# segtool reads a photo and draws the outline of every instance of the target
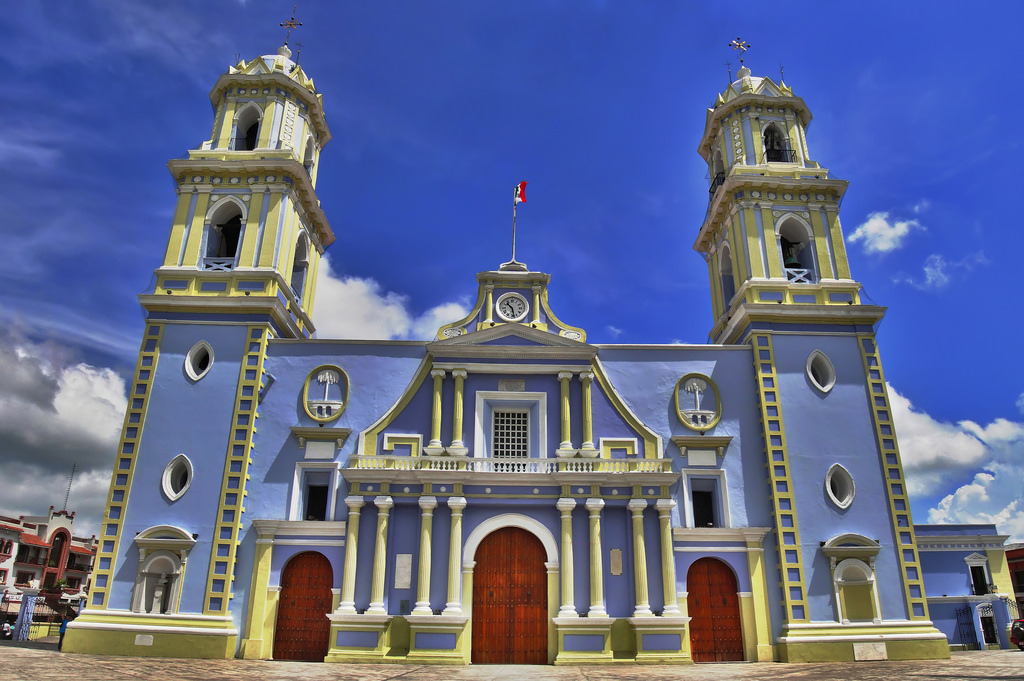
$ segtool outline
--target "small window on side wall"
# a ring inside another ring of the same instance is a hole
[[[199,341],[190,349],[186,356],[184,366],[186,374],[191,381],[197,381],[203,378],[209,371],[212,366],[214,359],[214,354],[212,346],[207,341]]]
[[[836,381],[836,373],[832,363],[825,354],[818,350],[816,350],[809,355],[806,364],[806,372],[809,379],[816,388],[825,393],[830,392]]]
[[[851,505],[855,495],[855,485],[851,474],[841,465],[837,463],[830,468],[826,476],[825,483],[826,491],[828,496],[835,505],[842,509],[846,509]]]
[[[166,466],[162,478],[162,490],[170,501],[175,501],[185,494],[192,482],[193,476],[193,468],[190,460],[183,454],[179,454]]]

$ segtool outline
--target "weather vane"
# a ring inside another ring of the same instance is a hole
[[[729,43],[732,48],[738,51],[740,64],[743,65],[743,54],[750,48],[750,44],[738,37]]]
[[[303,25],[301,21],[296,21],[295,16],[297,6],[297,2],[293,7],[292,16],[287,21],[279,23],[281,27],[286,27],[287,29],[285,43],[283,44],[287,45],[290,38],[291,30]]]

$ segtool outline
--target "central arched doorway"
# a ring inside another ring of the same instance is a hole
[[[330,642],[330,622],[327,617],[332,609],[333,570],[328,559],[318,552],[303,552],[293,557],[287,564],[282,573],[274,640],[273,658],[277,660],[294,660],[323,661],[328,651]]]
[[[504,527],[489,534],[481,541],[476,551],[473,583],[472,662],[478,664],[546,664],[548,660],[548,637],[546,552],[540,540],[528,531],[515,527]]]
[[[738,595],[737,580],[729,566],[715,558],[701,558],[693,563],[688,571],[686,580],[688,613],[691,618],[690,623],[691,656],[694,662],[711,662],[742,661],[744,657]]]

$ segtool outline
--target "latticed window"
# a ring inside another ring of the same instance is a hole
[[[492,457],[497,458],[523,458],[528,456],[528,435],[529,413],[525,411],[493,411],[493,438]]]

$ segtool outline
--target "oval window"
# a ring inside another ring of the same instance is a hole
[[[189,378],[194,381],[198,381],[206,375],[212,366],[214,359],[213,347],[207,341],[199,341],[188,352],[185,359],[185,371]]]
[[[816,350],[809,355],[806,366],[807,375],[814,386],[823,392],[828,393],[833,387],[836,380],[836,375],[834,367],[832,363],[825,354],[818,350]]]
[[[190,486],[193,478],[193,468],[190,460],[183,454],[179,454],[166,466],[162,478],[162,488],[164,493],[171,501],[175,501],[185,494]]]
[[[848,508],[852,503],[855,493],[855,485],[851,474],[841,465],[837,463],[830,468],[826,476],[825,485],[827,493],[832,502],[842,509]]]

